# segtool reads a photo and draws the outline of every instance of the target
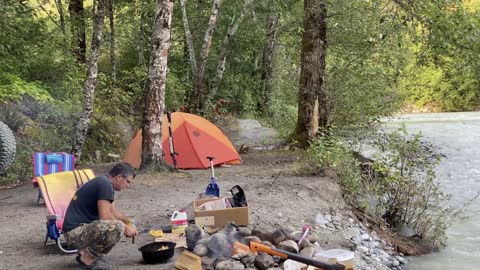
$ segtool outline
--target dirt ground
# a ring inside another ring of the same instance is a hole
[[[242,156],[243,164],[226,168],[220,167],[216,169],[216,176],[222,193],[226,195],[226,191],[238,183],[245,191],[250,207],[249,212],[250,226],[259,225],[274,227],[281,225],[298,230],[307,222],[312,222],[318,212],[329,213],[345,209],[338,186],[333,180],[326,178],[298,176],[294,173],[301,152],[278,151],[254,151]],[[191,210],[191,202],[204,190],[210,180],[210,170],[190,170],[174,173],[139,175],[129,189],[116,193],[116,206],[129,216],[135,217],[141,234],[134,245],[129,239],[123,238],[114,248],[107,258],[116,269],[172,269],[175,257],[165,264],[157,265],[144,265],[138,247],[154,239],[147,233],[149,229],[159,229],[161,225],[166,225],[173,210],[186,207]],[[0,191],[1,232],[0,237],[0,269],[78,269],[73,255],[64,255],[55,245],[44,246],[45,225],[47,210],[44,205],[36,205],[36,191],[28,184],[16,188]],[[318,229],[322,246],[329,248],[344,246],[347,242],[340,234],[327,230]],[[97,174],[106,173],[107,167],[94,169]],[[189,210],[189,219],[194,217]],[[176,256],[182,252],[177,249]]]

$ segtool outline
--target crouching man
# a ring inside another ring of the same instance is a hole
[[[66,211],[63,227],[64,234],[68,245],[74,247],[79,250],[76,259],[81,267],[87,269],[102,269],[107,270],[112,268],[104,259],[103,255],[107,254],[120,239],[122,233],[129,238],[138,235],[136,228],[130,224],[130,220],[124,214],[117,210],[114,204],[114,191],[120,191],[125,188],[128,188],[135,177],[135,172],[132,166],[128,163],[123,162],[114,166],[110,171],[108,176],[99,176],[89,181],[79,188],[73,197]]]

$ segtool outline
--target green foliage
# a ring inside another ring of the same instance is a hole
[[[0,73],[0,102],[17,101],[21,100],[23,96],[27,95],[37,100],[42,101],[51,101],[52,99],[51,95],[38,83],[34,82],[27,82],[15,75],[7,73]]]
[[[422,142],[422,134],[408,135],[404,125],[398,131],[388,134],[381,134],[375,144],[381,151],[376,157],[371,172],[364,181],[366,190],[377,199],[374,206],[377,214],[383,217],[395,228],[401,231],[407,228],[414,231],[423,239],[438,247],[445,246],[446,242],[446,230],[453,221],[460,216],[461,210],[447,206],[451,196],[441,191],[438,180],[436,179],[435,166],[440,162],[440,157],[431,144]]]
[[[393,228],[403,233],[406,228],[418,235],[425,241],[439,247],[446,245],[446,230],[453,222],[461,216],[462,210],[447,206],[450,196],[441,191],[435,172],[435,167],[441,158],[430,144],[423,142],[421,133],[409,137],[404,126],[397,131],[387,134],[380,134],[373,144],[381,151],[375,156],[375,162],[362,164],[352,155],[352,151],[344,138],[333,135],[324,136],[313,141],[307,151],[299,171],[304,174],[318,174],[336,177],[343,189],[346,200],[372,214],[385,219]]]
[[[7,171],[7,177],[0,179],[0,184],[12,184],[28,181],[33,177],[32,158],[33,151],[69,151],[74,129],[73,123],[76,123],[76,119],[78,114],[70,105],[63,103],[50,101],[46,102],[38,101],[32,98],[27,97],[16,103],[0,104],[0,120],[8,125],[14,132],[17,144],[17,153],[16,158],[12,166]]]
[[[341,138],[334,135],[330,135],[317,138],[315,141],[311,142],[310,146],[307,150],[301,166],[299,172],[303,174],[326,175],[335,176],[343,188],[345,197],[348,201],[353,202],[362,180],[357,160],[353,156],[349,148],[343,143]]]

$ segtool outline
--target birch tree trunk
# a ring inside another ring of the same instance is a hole
[[[163,157],[162,144],[162,136],[163,114],[165,107],[165,86],[167,71],[168,52],[171,44],[170,36],[171,28],[171,22],[173,11],[173,0],[157,0],[157,4],[152,37],[152,47],[145,91],[145,108],[143,116],[142,139],[142,158],[141,169],[164,169],[166,164]]]
[[[79,121],[76,127],[76,131],[72,149],[72,153],[76,155],[79,160],[81,156],[81,151],[85,141],[89,127],[92,113],[93,112],[94,94],[98,70],[98,59],[102,38],[102,30],[104,25],[105,9],[105,2],[108,0],[98,0],[98,4],[97,11],[94,16],[92,37],[89,60],[88,61],[86,78],[84,90],[83,110]]]
[[[115,0],[107,0],[108,2],[108,13],[110,29],[110,52],[111,72],[111,77],[113,85],[117,84],[116,83],[116,68],[115,47],[115,37],[114,16],[114,6],[113,1]]]
[[[261,98],[261,104],[260,108],[261,112],[265,115],[271,112],[271,101],[273,93],[273,59],[278,28],[278,19],[279,19],[277,14],[270,14],[267,18],[266,30],[267,42],[264,48],[263,57],[263,67],[262,74],[263,88],[263,92]]]
[[[193,44],[193,37],[191,33],[189,25],[185,6],[185,1],[187,0],[180,0],[180,2],[182,13],[185,37],[185,42],[187,46],[189,58],[190,63],[192,71],[192,74],[195,74],[197,70],[197,64],[196,57]]]
[[[71,49],[73,54],[78,62],[83,64],[86,63],[86,43],[85,24],[84,11],[83,0],[70,0],[68,9],[69,9],[71,25],[71,33],[72,37],[71,44]]]
[[[206,83],[205,79],[206,75],[206,66],[207,60],[211,46],[211,43],[214,30],[216,26],[220,6],[223,0],[214,0],[206,32],[205,33],[201,50],[200,55],[197,62],[197,68],[195,73],[193,73],[193,91],[192,91],[189,104],[190,110],[192,113],[198,112],[202,109],[204,100],[203,100],[205,93]]]
[[[244,0],[243,8],[240,15],[237,20],[233,20],[229,26],[226,34],[223,41],[223,45],[220,52],[216,70],[216,75],[209,93],[205,101],[205,105],[206,103],[207,107],[211,100],[215,97],[224,74],[226,64],[226,60],[229,50],[229,46],[235,35],[246,14],[248,7],[252,2],[254,0]]]
[[[326,27],[326,13],[327,13],[325,0],[304,0],[304,30],[302,43],[301,73],[300,77],[299,98],[298,115],[296,129],[292,138],[299,142],[299,146],[304,147],[308,146],[310,140],[317,135],[319,127],[319,96],[324,94],[323,86],[324,82],[325,65]],[[321,109],[326,111],[326,107]],[[325,98],[320,97],[321,101]]]

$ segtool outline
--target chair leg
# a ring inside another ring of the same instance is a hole
[[[47,232],[45,237],[45,241],[44,245],[46,246],[49,238],[48,232]]]
[[[42,200],[43,198],[43,197],[40,189],[38,188],[37,202],[37,206],[39,203],[41,198]]]

